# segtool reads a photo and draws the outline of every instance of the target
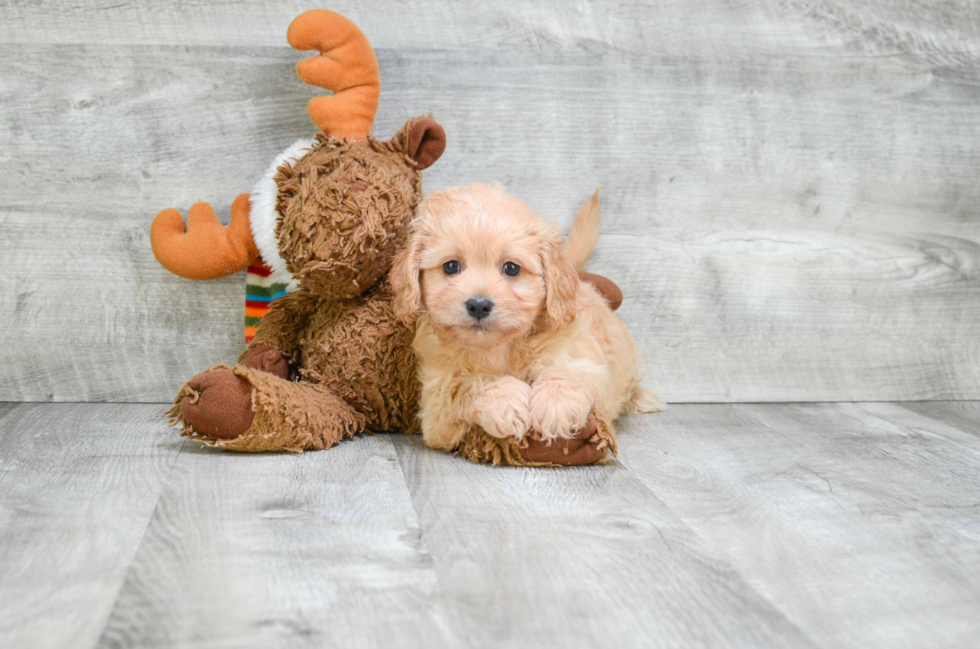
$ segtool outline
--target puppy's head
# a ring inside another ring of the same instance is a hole
[[[412,224],[409,243],[396,259],[391,277],[396,294],[395,313],[407,322],[413,322],[419,313],[426,312],[434,325],[461,343],[476,346],[492,346],[509,338],[527,335],[534,328],[558,328],[572,319],[578,279],[575,269],[561,254],[561,237],[556,227],[534,213],[519,200],[506,194],[499,185],[492,187],[478,184],[434,193],[420,204],[418,214]]]

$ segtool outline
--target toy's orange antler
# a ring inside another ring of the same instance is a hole
[[[249,194],[240,194],[233,203],[231,210],[231,220],[227,228],[221,224],[211,206],[206,203],[196,203],[189,210],[186,229],[182,215],[175,209],[171,208],[158,213],[152,222],[150,238],[154,254],[162,266],[174,274],[188,279],[205,280],[227,276],[248,267],[259,255],[250,229],[249,218]]]
[[[339,139],[358,140],[367,137],[374,119],[380,92],[380,80],[377,62],[374,52],[361,30],[345,17],[326,9],[315,9],[303,13],[292,22],[288,29],[287,38],[291,46],[298,50],[318,50],[321,54],[302,61],[295,66],[300,80],[334,91],[334,95],[314,98],[308,103],[308,113],[313,122],[326,133]]]

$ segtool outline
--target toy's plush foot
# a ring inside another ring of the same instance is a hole
[[[252,408],[252,387],[247,380],[239,376],[231,368],[219,367],[201,372],[190,379],[181,391],[179,404],[182,421],[200,435],[221,440],[230,440],[241,436],[252,424],[254,416]],[[288,377],[289,367],[280,351],[264,345],[257,345],[245,351],[240,361],[241,365],[266,372],[284,379]]]
[[[572,466],[592,464],[599,462],[605,458],[608,442],[599,438],[597,434],[597,424],[594,415],[590,415],[589,419],[585,426],[577,431],[572,439],[559,438],[554,440],[549,444],[533,438],[528,438],[526,446],[520,449],[520,453],[523,459],[530,463],[539,464],[550,464],[564,466]]]
[[[616,454],[615,435],[610,425],[591,414],[585,427],[578,430],[572,439],[557,439],[547,443],[529,436],[522,443],[512,438],[503,439],[492,437],[479,428],[472,429],[464,439],[458,450],[459,455],[476,463],[486,463],[521,466],[575,466],[602,463],[608,451]]]
[[[195,376],[183,386],[174,400],[174,405],[167,413],[171,419],[171,425],[182,425],[183,435],[199,443],[224,449],[250,452],[319,450],[330,447],[344,437],[350,437],[365,428],[365,418],[325,386],[313,383],[289,381],[274,373],[243,366],[219,366]]]
[[[239,437],[251,426],[254,416],[252,409],[252,389],[248,382],[235,374],[231,368],[217,367],[200,373],[191,378],[181,391],[179,405],[181,419],[198,434],[217,439],[227,440]]]

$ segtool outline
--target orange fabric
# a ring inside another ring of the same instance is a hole
[[[245,311],[245,317],[252,317],[261,318],[265,316],[269,311],[268,307],[254,307],[246,306]]]
[[[233,203],[231,210],[231,220],[227,228],[221,224],[211,206],[206,203],[196,203],[189,209],[186,228],[182,216],[178,210],[171,208],[161,211],[153,220],[150,236],[154,254],[162,266],[174,274],[188,279],[205,280],[226,276],[244,269],[260,255],[253,240],[249,222],[249,194],[240,194]]]
[[[308,113],[311,119],[322,131],[338,139],[359,140],[367,137],[374,119],[380,92],[380,78],[375,54],[365,36],[354,23],[337,13],[323,9],[314,9],[301,14],[290,25],[287,32],[288,43],[297,50],[319,50],[321,54],[302,61],[296,65],[297,76],[304,82],[331,90],[335,95],[313,98],[308,105]]]

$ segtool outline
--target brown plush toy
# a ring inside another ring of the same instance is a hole
[[[208,279],[236,273],[261,258],[273,280],[293,291],[274,301],[236,367],[216,366],[192,377],[179,391],[169,412],[172,425],[181,423],[184,435],[209,446],[241,451],[324,449],[361,431],[415,430],[418,390],[415,359],[411,347],[414,331],[394,317],[388,277],[394,256],[407,237],[407,225],[422,197],[420,171],[437,161],[445,148],[445,132],[432,118],[413,118],[388,142],[368,136],[381,89],[374,52],[356,25],[328,10],[313,10],[300,15],[289,27],[288,40],[296,49],[317,49],[321,54],[301,62],[296,69],[302,80],[334,91],[334,95],[312,99],[307,110],[320,131],[315,140],[301,141],[279,156],[251,196],[242,194],[234,201],[230,225],[222,226],[207,203],[191,207],[186,228],[179,212],[171,209],[156,215],[150,235],[155,254],[165,268],[185,278]],[[532,439],[522,442],[495,439],[477,429],[468,437],[460,453],[473,461],[525,465],[593,464],[603,458],[612,438],[592,421],[575,438],[548,446]],[[602,287],[612,304],[622,299],[615,285],[601,277],[582,277]]]

